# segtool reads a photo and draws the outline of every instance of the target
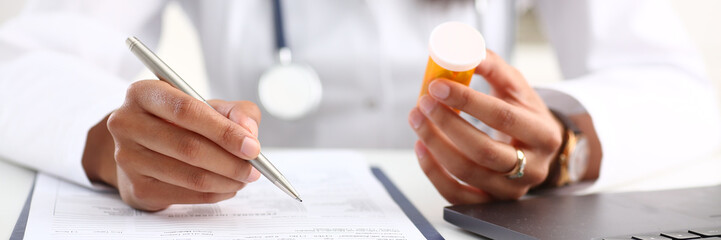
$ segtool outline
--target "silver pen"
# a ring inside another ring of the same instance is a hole
[[[174,87],[199,100],[210,106],[207,102],[176,73],[138,39],[135,37],[130,37],[125,41],[131,51],[142,61],[144,65],[152,71],[159,79],[168,83]],[[257,169],[261,173],[279,188],[286,193],[297,200],[302,202],[299,195],[287,180],[271,162],[260,152],[257,158],[249,161],[251,165]]]

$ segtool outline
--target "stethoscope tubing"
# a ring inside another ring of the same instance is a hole
[[[275,45],[277,51],[281,51],[279,50],[287,47],[284,30],[282,6],[280,0],[272,0],[273,16],[274,25]]]

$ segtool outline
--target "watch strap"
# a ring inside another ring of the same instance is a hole
[[[554,110],[550,109],[551,113],[564,125],[562,143],[555,158],[554,158],[549,167],[549,171],[546,180],[538,186],[541,188],[559,187],[570,183],[569,170],[569,159],[572,149],[569,149],[576,144],[570,141],[577,141],[576,136],[581,134],[580,129],[566,116]]]
[[[565,128],[572,131],[577,134],[581,133],[580,127],[579,129],[572,120],[564,114],[563,114],[558,111],[551,109],[549,109],[552,114],[563,124]]]

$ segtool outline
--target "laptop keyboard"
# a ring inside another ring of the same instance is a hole
[[[657,240],[678,239],[682,240],[691,239],[698,239],[709,240],[714,239],[721,240],[721,226],[718,227],[693,229],[686,231],[661,232],[656,234],[643,234],[633,235],[621,237],[617,237],[603,238],[605,240],[627,240],[631,239],[642,240]]]

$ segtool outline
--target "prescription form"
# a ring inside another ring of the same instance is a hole
[[[392,199],[378,180],[372,175],[369,167],[360,154],[346,151],[290,151],[268,155],[299,191],[304,201],[301,203],[289,197],[264,178],[245,187],[234,198],[214,204],[174,205],[163,211],[152,213],[135,210],[122,201],[117,192],[101,192],[92,190],[43,174],[37,177],[24,239],[277,239],[425,239]]]

